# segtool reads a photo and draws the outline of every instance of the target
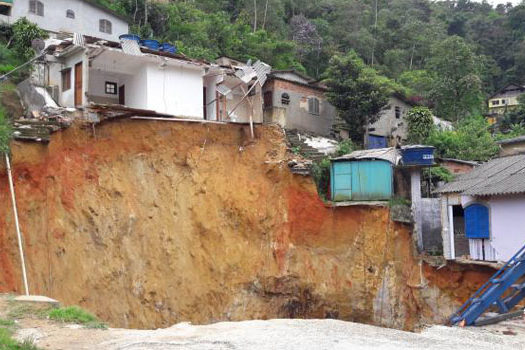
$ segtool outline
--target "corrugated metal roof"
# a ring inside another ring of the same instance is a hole
[[[401,159],[401,156],[398,150],[394,148],[382,148],[378,149],[362,150],[352,152],[352,153],[341,156],[331,159],[335,161],[346,160],[371,159],[379,159],[388,161],[394,165],[398,165]]]
[[[480,196],[525,193],[525,155],[516,155],[514,156],[496,158],[475,168],[471,172],[459,176],[453,181],[439,188],[436,192],[441,193],[447,193],[460,192],[467,195]]]

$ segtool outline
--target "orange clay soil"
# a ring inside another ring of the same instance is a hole
[[[66,304],[76,304],[91,310],[112,326],[142,328],[164,327],[180,321],[207,323],[222,320],[263,319],[289,317],[322,318],[328,317],[364,322],[404,329],[413,329],[426,322],[440,322],[488,276],[489,271],[465,272],[459,267],[437,270],[421,263],[414,255],[410,227],[389,221],[389,208],[355,207],[328,209],[318,197],[312,179],[291,174],[287,166],[288,155],[282,132],[272,126],[256,126],[256,140],[250,142],[247,127],[232,125],[205,125],[185,123],[121,120],[99,125],[94,131],[76,126],[55,134],[48,145],[16,142],[12,144],[15,183],[22,231],[24,235],[31,293],[55,298]],[[0,292],[21,292],[20,268],[6,175],[2,168],[0,176],[0,201],[3,213],[0,217]]]

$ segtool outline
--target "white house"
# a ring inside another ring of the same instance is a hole
[[[261,70],[270,70],[270,67],[259,61],[253,67],[243,66],[235,68],[227,68],[200,60],[191,59],[181,54],[153,50],[139,45],[137,41],[123,39],[120,43],[106,41],[91,37],[74,37],[62,40],[50,39],[46,41],[46,53],[44,61],[35,63],[38,68],[32,76],[32,85],[42,87],[44,91],[48,91],[59,106],[81,109],[97,106],[117,110],[125,108],[141,115],[160,115],[171,117],[254,124],[262,122],[262,107],[261,84],[259,80]],[[247,71],[251,75],[242,75]]]
[[[203,119],[203,80],[207,67],[205,63],[195,61],[182,56],[148,50],[141,51],[135,41],[131,43],[135,46],[128,51],[117,44],[108,45],[85,38],[84,46],[76,45],[69,41],[56,47],[47,58],[49,69],[47,85],[53,90],[58,90],[57,103],[64,107],[85,107],[91,104],[120,104],[132,108],[148,110],[180,117]]]
[[[119,35],[128,33],[129,27],[127,19],[112,11],[100,5],[95,0],[0,0],[0,21],[13,24],[17,19],[24,17],[52,34],[61,32],[76,33],[114,41],[118,40]]]
[[[441,194],[442,235],[444,255],[446,259],[456,259],[462,256],[474,260],[497,261],[508,261],[525,243],[525,154],[497,158],[477,167],[469,173],[458,176],[454,181],[443,186],[436,191]]]

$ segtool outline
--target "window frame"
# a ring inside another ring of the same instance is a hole
[[[396,119],[401,119],[402,114],[402,110],[400,106],[395,106],[394,109],[394,115]]]
[[[110,34],[111,36],[112,32],[112,23],[110,20],[104,19],[99,19],[99,30],[101,33]]]
[[[39,0],[30,0],[29,3],[29,8],[28,12],[31,14],[39,16],[44,17],[44,4]]]
[[[105,90],[104,88],[105,94],[112,95],[118,95],[118,84],[115,82],[105,81]],[[111,91],[112,89],[113,91],[113,92]]]
[[[5,14],[0,14],[1,15],[9,17],[12,15],[12,6],[10,5],[0,5],[0,9],[4,9],[5,10]]]
[[[320,114],[320,100],[316,97],[309,97],[308,100],[308,112],[313,115],[319,116]]]
[[[62,69],[61,74],[62,92],[64,92],[70,90],[72,87],[71,79],[72,77],[72,68],[67,68],[63,70]]]
[[[75,17],[75,12],[71,9],[67,9],[66,12],[66,18],[73,19],[75,19],[76,15]],[[71,15],[73,16],[70,16]]]

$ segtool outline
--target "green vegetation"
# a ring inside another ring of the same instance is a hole
[[[433,167],[429,169],[426,169],[424,175],[428,178],[435,178],[439,180],[440,181],[449,182],[454,180],[454,175],[447,169],[441,166],[437,166],[439,167]]]
[[[454,158],[468,160],[485,161],[496,155],[499,149],[490,133],[488,124],[484,118],[480,116],[473,116],[465,118],[458,123],[455,130],[437,130],[431,133],[429,137],[425,140],[426,144],[435,146],[437,155],[443,157]]]
[[[51,310],[48,313],[48,317],[53,320],[64,322],[81,324],[89,328],[108,328],[103,322],[99,321],[97,317],[79,307],[75,306],[70,306]]]
[[[352,152],[357,149],[356,148],[356,147],[352,141],[353,140],[347,139],[349,140],[344,140],[340,142],[339,143],[335,152],[336,156],[340,156],[351,153]]]
[[[13,320],[0,318],[0,350],[37,350],[37,348],[32,342],[27,340],[21,343],[17,342],[12,336],[13,331],[16,326],[15,322]]]
[[[432,112],[428,108],[424,107],[413,107],[407,114],[405,119],[407,123],[407,138],[409,143],[416,144],[421,144],[425,142],[425,141],[435,129],[434,122],[432,116]]]
[[[328,200],[328,195],[330,183],[330,159],[327,157],[318,162],[314,163],[312,166],[312,175],[315,182],[317,186],[318,193],[323,200]]]
[[[385,107],[391,94],[402,88],[386,77],[379,75],[375,69],[368,67],[355,51],[351,51],[344,56],[334,56],[330,61],[329,67],[327,69],[325,82],[329,89],[326,95],[328,99],[337,109],[340,115],[350,127],[350,137],[354,142],[361,143],[363,140],[365,126],[377,120],[378,113]]]

